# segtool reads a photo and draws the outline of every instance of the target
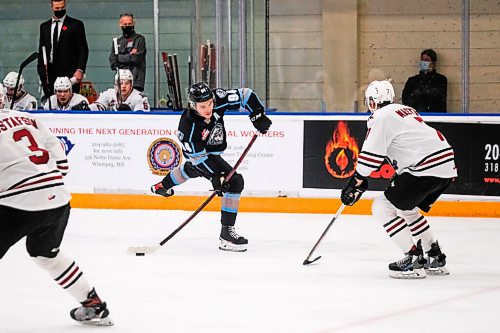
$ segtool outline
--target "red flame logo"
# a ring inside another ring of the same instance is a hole
[[[325,160],[325,165],[329,173],[336,178],[347,178],[353,175],[355,171],[355,166],[357,162],[359,151],[355,138],[351,137],[346,123],[339,121],[337,126],[333,133],[331,141],[330,139],[326,145]]]

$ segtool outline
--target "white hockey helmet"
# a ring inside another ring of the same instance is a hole
[[[378,109],[378,105],[385,103],[393,103],[395,96],[394,88],[391,83],[387,80],[383,80],[379,81],[375,80],[370,83],[367,88],[365,92],[365,104],[372,112]]]
[[[71,80],[67,77],[58,77],[55,81],[54,86],[54,90],[55,92],[59,91],[63,91],[70,90],[72,93],[72,85]]]
[[[133,86],[133,76],[132,72],[128,69],[119,69],[115,76],[115,83],[118,83],[118,80],[125,80],[130,81]]]
[[[7,74],[4,79],[3,82],[4,87],[8,89],[10,88],[13,89],[15,88],[18,77],[18,73],[12,71]],[[23,90],[24,84],[24,79],[22,75],[21,75],[19,79],[18,90]]]

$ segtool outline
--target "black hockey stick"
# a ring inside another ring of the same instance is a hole
[[[320,259],[322,257],[320,256],[312,260],[310,260],[311,257],[314,252],[329,230],[335,221],[340,215],[346,206],[345,204],[342,204],[335,215],[314,246],[305,260],[304,259],[303,265],[307,265],[312,263]]]
[[[28,65],[36,59],[38,58],[38,53],[34,52],[27,58],[22,62],[19,68],[18,74],[14,90],[14,92],[11,103],[10,108],[11,109],[13,109],[14,103],[17,93],[20,79],[22,72],[27,65]]]
[[[182,98],[180,84],[180,78],[179,74],[177,58],[177,54],[173,54],[173,70],[175,85],[176,92],[178,99],[178,103],[177,108],[182,111]]]
[[[169,235],[158,244],[147,246],[129,247],[127,252],[130,254],[134,254],[137,256],[143,256],[147,254],[150,254],[156,251],[167,242],[181,230],[202,211],[217,194],[215,190],[182,224]],[[258,136],[257,132],[253,136],[249,143],[239,158],[234,166],[224,179],[223,184],[229,182],[232,177],[254,143]]]

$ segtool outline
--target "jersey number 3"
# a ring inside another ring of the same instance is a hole
[[[30,161],[35,164],[46,164],[49,160],[49,152],[45,149],[39,147],[33,136],[29,130],[25,129],[21,129],[13,133],[13,137],[14,141],[18,142],[22,140],[23,138],[27,138],[30,144],[27,148],[31,151],[37,153],[29,156]]]

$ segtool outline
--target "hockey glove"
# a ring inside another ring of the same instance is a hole
[[[259,113],[254,115],[250,115],[250,119],[253,125],[260,133],[265,134],[269,129],[272,123],[270,119],[262,112]]]
[[[71,109],[72,110],[81,110],[90,111],[90,109],[88,103],[86,101],[82,101],[78,104],[74,105]]]
[[[127,104],[121,103],[123,104],[119,104],[117,108],[118,111],[132,111],[131,107]]]
[[[342,189],[341,194],[341,200],[343,204],[350,206],[354,205],[360,198],[363,192],[367,190],[368,186],[368,182],[366,178],[360,175],[356,172],[350,179],[347,185]]]
[[[218,196],[222,197],[226,191],[227,193],[229,189],[229,184],[224,182],[225,179],[223,174],[214,174],[210,179],[212,183],[214,190]]]

